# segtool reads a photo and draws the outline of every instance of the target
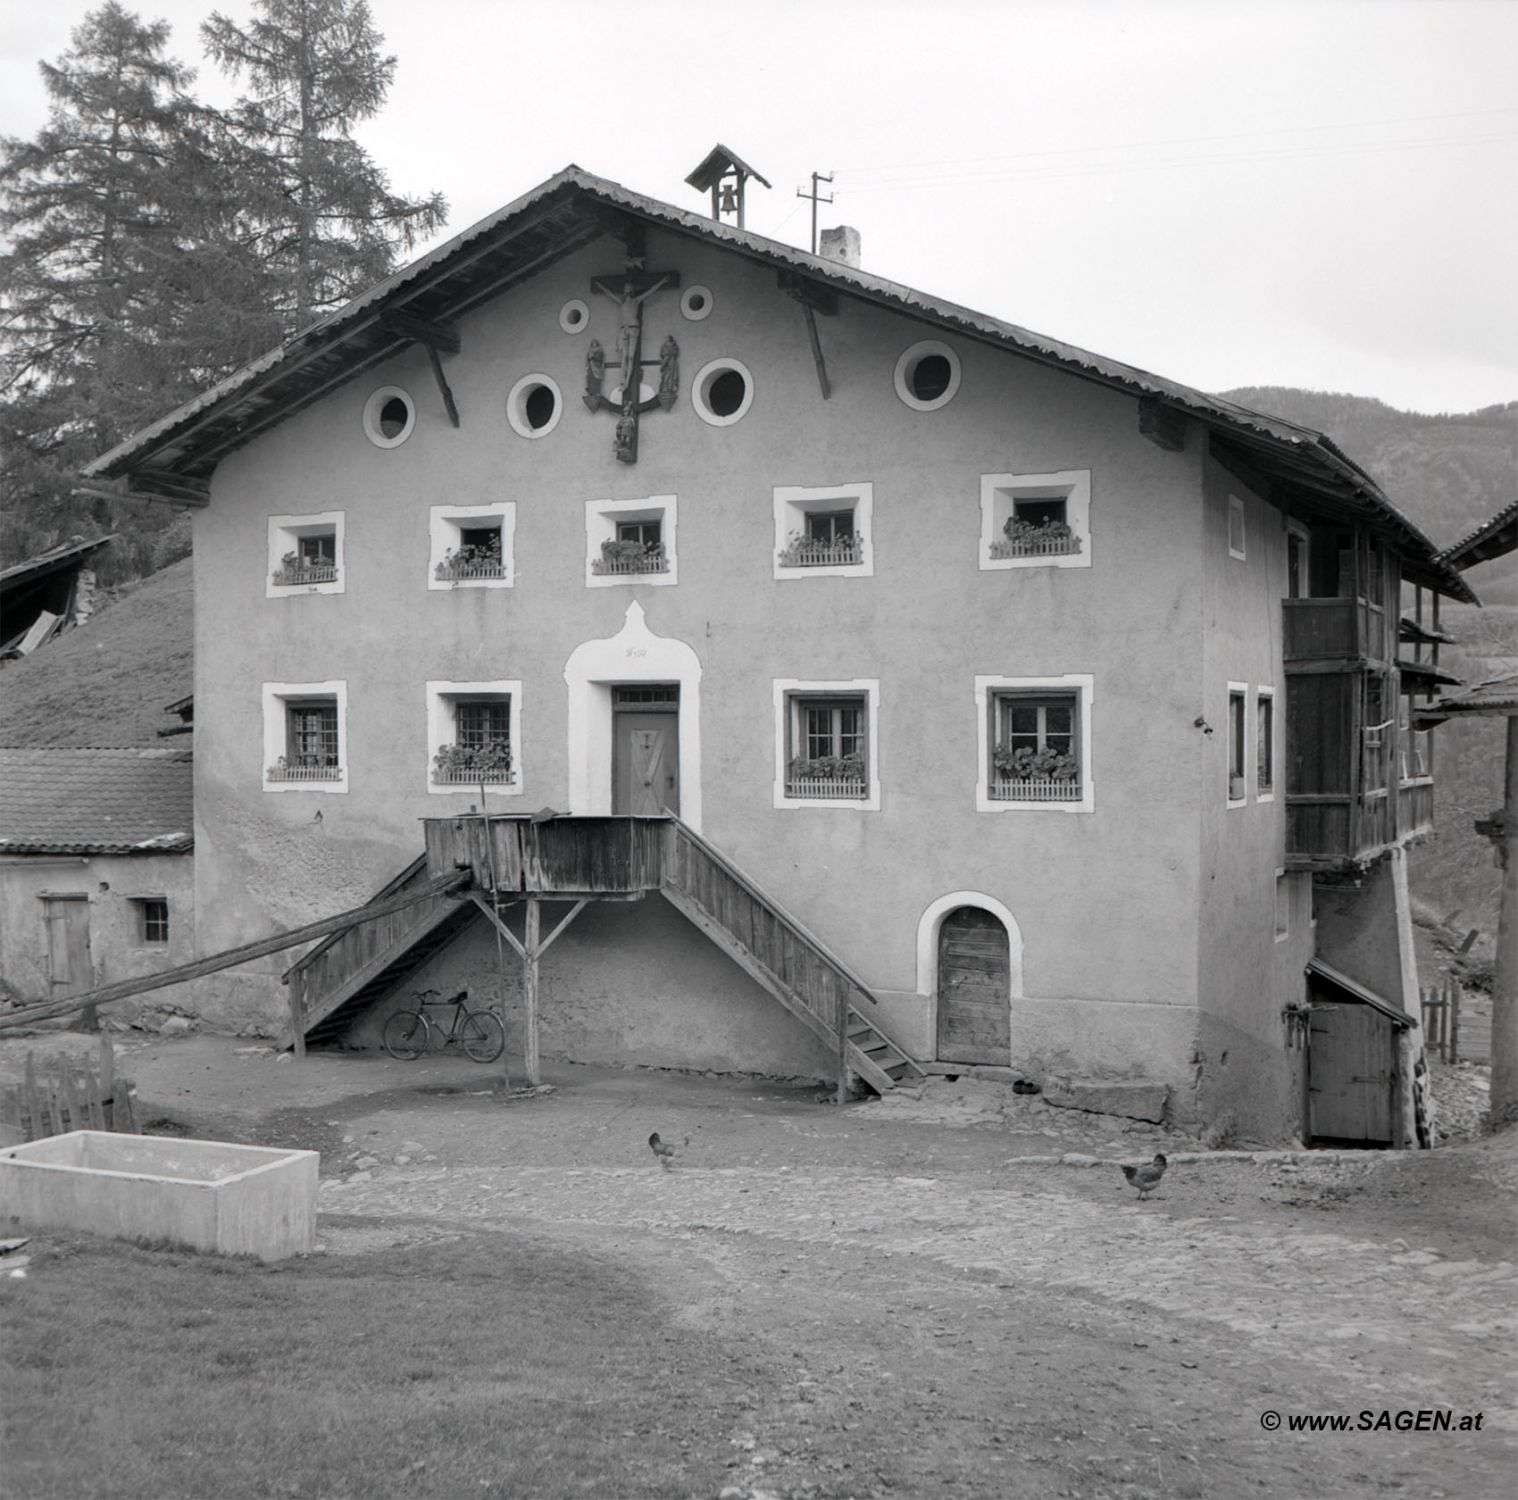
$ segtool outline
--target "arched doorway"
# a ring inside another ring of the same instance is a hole
[[[938,931],[936,1053],[938,1060],[1011,1066],[1011,949],[1008,931],[996,915],[976,906],[959,906],[945,915]]]

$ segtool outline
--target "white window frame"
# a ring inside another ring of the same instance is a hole
[[[979,567],[984,571],[1037,567],[1091,568],[1093,545],[1090,515],[1091,475],[1090,470],[1072,470],[1038,474],[982,474],[981,479],[981,527]],[[1004,525],[1015,513],[1017,500],[1061,500],[1066,502],[1066,523],[1080,541],[1080,549],[1075,553],[1001,558],[993,556],[993,546],[1002,538]]]
[[[296,515],[271,515],[268,519],[268,541],[265,578],[265,596],[269,599],[308,594],[341,594],[345,592],[345,511],[329,511]],[[285,553],[297,550],[302,539],[330,534],[334,540],[335,579],[327,582],[280,584],[273,581]]]
[[[417,414],[416,403],[407,390],[397,386],[383,386],[372,392],[366,401],[363,413],[362,422],[365,433],[370,442],[381,449],[394,449],[405,443],[414,430]],[[381,412],[391,398],[398,398],[405,403],[407,410],[407,420],[401,431],[393,436],[386,436],[379,425]]]
[[[894,368],[893,382],[896,393],[903,404],[916,411],[929,412],[938,410],[950,403],[956,395],[962,380],[962,368],[959,354],[949,345],[939,340],[925,340],[912,343],[899,357]],[[933,355],[944,356],[950,367],[950,379],[945,391],[938,396],[926,401],[916,395],[910,384],[910,377],[920,360]]]
[[[527,440],[537,440],[551,435],[562,420],[565,408],[563,393],[554,378],[540,372],[533,372],[519,378],[509,391],[506,402],[506,413],[509,425],[516,434]],[[554,399],[554,414],[542,427],[534,428],[529,421],[526,408],[528,399],[537,388],[549,389]]]
[[[1283,867],[1278,867],[1275,872],[1274,931],[1274,941],[1278,943],[1289,939],[1291,931],[1291,905],[1294,894],[1294,886],[1291,878]]]
[[[1092,758],[1093,730],[1094,673],[1074,673],[1055,676],[1025,677],[1021,676],[977,675],[974,680],[974,705],[977,751],[975,793],[975,808],[978,813],[1037,814],[1041,813],[1088,814],[1095,812],[1094,768]],[[1079,746],[1081,797],[1057,802],[1028,802],[993,800],[990,795],[992,737],[996,728],[992,717],[997,696],[1012,693],[1046,696],[1069,694],[1077,698],[1077,731]]]
[[[860,811],[879,811],[881,804],[878,746],[880,692],[879,679],[827,680],[773,679],[773,694],[775,747],[773,805],[777,809],[796,809]],[[811,697],[858,697],[864,700],[866,720],[865,736],[867,743],[865,796],[857,799],[797,798],[788,796],[786,790],[793,707],[799,700]]]
[[[873,484],[867,481],[848,484],[822,487],[778,486],[773,489],[774,534],[772,560],[773,578],[786,580],[813,577],[873,577]],[[861,538],[859,563],[800,566],[782,564],[781,557],[793,532],[805,532],[807,514],[841,510],[851,505],[854,513],[854,530]]]
[[[133,947],[160,952],[173,942],[174,921],[169,897],[162,894],[130,895],[126,898],[132,907],[133,923]],[[160,939],[147,937],[147,926],[148,908],[150,904],[161,905],[164,909],[165,936]]]
[[[669,494],[622,500],[585,501],[586,546],[584,566],[585,585],[589,588],[624,586],[669,587],[678,584],[678,506],[676,494]],[[655,573],[597,574],[593,567],[601,558],[601,543],[616,539],[618,522],[653,521],[661,522],[661,538],[668,566],[666,571]]]
[[[1253,734],[1251,723],[1249,687],[1247,683],[1230,681],[1227,685],[1227,697],[1224,717],[1226,757],[1225,770],[1225,803],[1229,809],[1248,806],[1250,785],[1253,772],[1252,748]],[[1242,703],[1240,734],[1241,790],[1239,797],[1233,796],[1234,762],[1233,728],[1234,724],[1233,704],[1236,696]]]
[[[1251,773],[1248,778],[1256,801],[1262,803],[1274,802],[1280,773],[1279,736],[1276,711],[1276,693],[1273,686],[1260,686],[1255,689],[1252,730],[1253,738],[1252,755],[1250,761]],[[1262,791],[1259,786],[1259,741],[1260,707],[1262,703],[1269,703],[1270,737],[1269,749],[1271,777],[1270,787]]]
[[[1228,498],[1228,531],[1227,538],[1229,557],[1238,560],[1247,560],[1246,503],[1242,497],[1230,494]]]
[[[716,427],[732,426],[742,420],[751,408],[755,393],[754,379],[748,367],[736,358],[721,356],[710,361],[701,367],[691,384],[690,393],[693,408],[700,419],[707,424]],[[709,406],[710,385],[727,370],[735,371],[743,377],[745,384],[745,395],[737,410],[725,415],[719,414]]]
[[[511,588],[515,580],[514,538],[516,520],[516,502],[505,502],[466,506],[434,506],[430,508],[427,586],[431,590],[449,590],[473,588]],[[500,578],[440,579],[436,571],[450,549],[456,550],[462,543],[462,530],[475,528],[498,519],[500,523],[501,547],[504,576]]]
[[[480,794],[479,783],[434,783],[432,772],[434,758],[444,744],[457,743],[456,710],[459,699],[509,698],[509,733],[512,756],[512,779],[508,782],[485,782],[486,797],[522,795],[524,784],[521,726],[522,684],[520,679],[468,682],[436,680],[425,683],[427,736],[427,753],[424,771],[428,793],[438,795],[472,794],[478,801]]]
[[[347,685],[345,679],[302,683],[266,682],[262,685],[263,756],[261,775],[264,792],[291,792],[345,794],[349,791],[350,763],[347,717]],[[332,698],[336,706],[339,762],[338,775],[330,780],[290,781],[270,780],[269,771],[287,751],[287,705],[291,700]]]

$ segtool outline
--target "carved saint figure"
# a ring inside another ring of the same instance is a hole
[[[605,355],[599,340],[592,340],[587,351],[586,364],[586,385],[583,398],[587,408],[593,412],[598,411],[601,405],[605,365]]]
[[[636,446],[637,424],[636,418],[629,414],[625,414],[617,420],[615,431],[615,455],[618,461],[632,464],[636,459]]]
[[[666,411],[671,410],[676,400],[679,387],[678,346],[672,336],[667,336],[660,348],[659,365],[660,370],[658,396],[659,405]]]

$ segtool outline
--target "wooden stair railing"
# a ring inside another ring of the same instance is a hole
[[[879,1093],[888,1092],[896,1083],[924,1077],[923,1070],[872,1023],[866,1011],[879,1003],[863,980],[800,922],[719,852],[676,817],[669,819],[661,894],[815,1034],[838,1050],[841,1090],[847,1087],[847,1074],[855,1073]]]
[[[306,1037],[379,977],[417,951],[423,940],[462,913],[474,914],[465,897],[445,888],[400,909],[384,909],[395,897],[439,883],[429,879],[425,855],[409,866],[371,898],[380,910],[333,935],[301,957],[283,976],[289,990],[290,1022],[276,1044],[280,1049],[293,1047],[298,1057],[304,1053]],[[455,888],[469,883],[461,871],[454,877]]]

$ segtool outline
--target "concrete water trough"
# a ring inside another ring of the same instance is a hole
[[[165,1240],[200,1250],[277,1260],[314,1249],[319,1152],[269,1148],[203,1140],[144,1136],[82,1130],[0,1149],[0,1215],[33,1229],[68,1228],[124,1239]]]

